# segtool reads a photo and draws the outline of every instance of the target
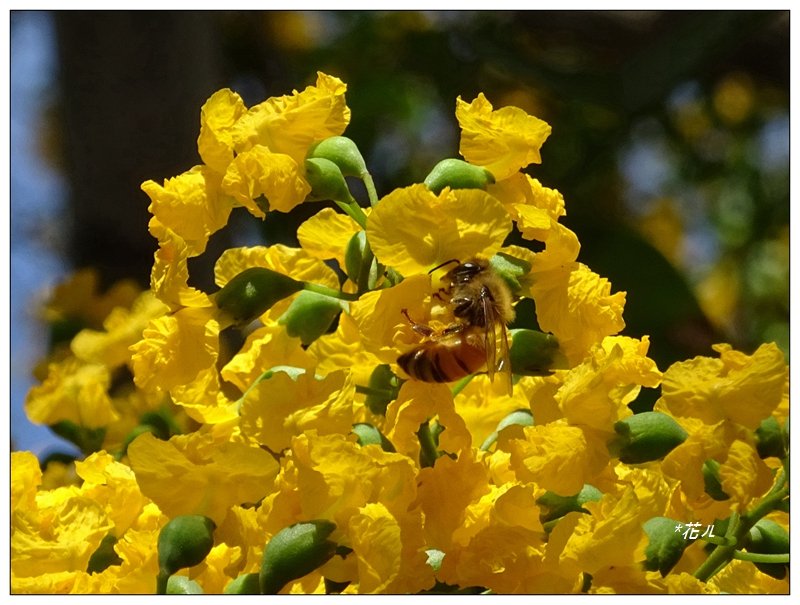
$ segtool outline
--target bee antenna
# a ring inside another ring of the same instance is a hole
[[[431,269],[428,273],[431,274],[437,270],[450,264],[458,264],[461,262],[457,259],[451,259],[449,260],[444,262]]]

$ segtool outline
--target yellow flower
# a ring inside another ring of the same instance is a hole
[[[353,402],[355,387],[349,374],[343,371],[336,372],[318,380],[312,373],[304,373],[292,378],[286,372],[276,371],[272,376],[260,381],[251,388],[244,397],[240,409],[240,424],[242,432],[276,453],[289,447],[292,437],[313,429],[322,435],[334,433],[348,434],[353,423]]]
[[[285,329],[274,322],[270,322],[265,326],[257,328],[248,335],[245,342],[240,349],[222,369],[220,374],[224,380],[236,386],[243,393],[259,379],[264,372],[276,366],[290,366],[312,371],[316,365],[316,361],[301,345],[300,339],[288,336]]]
[[[107,316],[103,323],[103,331],[84,329],[75,336],[70,345],[73,352],[78,358],[88,362],[105,365],[112,369],[129,362],[131,355],[128,348],[139,340],[148,321],[167,312],[167,307],[154,296],[152,292],[148,291],[141,294],[133,303],[130,309],[123,307],[117,307]]]
[[[510,396],[506,394],[504,385],[498,380],[491,382],[486,375],[476,375],[455,399],[455,408],[457,413],[465,422],[471,435],[474,444],[482,444],[495,429],[500,421],[511,412],[529,407],[528,399],[522,390],[515,388]]]
[[[163,228],[171,230],[186,243],[188,257],[197,256],[204,252],[210,235],[219,230],[226,225],[233,206],[233,199],[221,192],[221,177],[205,166],[196,166],[178,176],[165,180],[163,186],[151,180],[144,182],[141,187],[151,200],[148,210],[153,216],[149,225],[151,234],[161,241]]]
[[[261,103],[250,108],[231,128],[235,151],[240,154],[258,145],[265,145],[271,152],[285,154],[300,163],[304,160],[308,147],[316,141],[342,134],[350,121],[350,111],[345,102],[346,85],[338,78],[318,72],[315,86],[308,86],[305,90],[280,97],[272,97]]]
[[[624,328],[622,314],[626,296],[624,292],[618,292],[612,295],[610,282],[596,274],[582,263],[570,262],[550,271],[538,272],[534,266],[533,276],[535,281],[532,290],[539,325],[542,330],[553,333],[558,339],[560,348],[572,364],[581,362],[592,346],[607,336],[616,334]]]
[[[456,104],[456,113],[461,129],[460,153],[470,163],[485,167],[492,172],[498,181],[505,179],[531,163],[541,163],[540,148],[551,132],[551,127],[545,122],[524,112],[522,109],[512,106],[505,107],[495,110],[483,94],[479,93],[478,97],[468,104],[459,97]]]
[[[219,323],[212,316],[211,308],[183,308],[174,313],[152,319],[142,333],[142,340],[131,346],[134,381],[138,387],[149,391],[168,392],[178,386],[187,384],[195,380],[200,372],[214,366],[218,355],[218,337],[220,329]]]
[[[789,594],[789,574],[781,580],[776,579],[758,570],[752,562],[733,560],[709,580],[708,584],[727,594]]]
[[[41,385],[33,387],[26,397],[25,406],[26,412],[32,423],[50,425],[66,420],[87,428],[105,427],[118,418],[108,391],[111,381],[109,370],[105,365],[84,362],[73,357],[68,357],[62,361],[50,364],[47,378]]]
[[[523,238],[545,241],[547,234],[557,220],[566,214],[564,199],[561,193],[554,189],[545,187],[537,180],[524,173],[516,173],[508,178],[489,186],[487,191],[502,203],[515,222]]]
[[[340,268],[345,269],[345,250],[350,240],[359,230],[357,223],[348,216],[337,212],[331,208],[324,208],[301,224],[298,228],[297,235],[300,244],[303,249],[320,260],[336,259]]]
[[[151,229],[158,234],[159,245],[151,272],[151,289],[159,299],[166,303],[173,310],[182,307],[210,307],[212,303],[207,294],[195,288],[188,286],[189,273],[188,268],[188,260],[191,251],[183,239],[170,229],[165,227],[154,218],[150,222]]]
[[[599,436],[575,426],[569,426],[563,421],[557,421],[543,426],[537,425],[524,428],[524,439],[510,439],[507,446],[511,456],[511,465],[520,481],[534,481],[539,485],[560,495],[567,496],[577,493],[585,483],[591,483],[592,479],[604,468],[610,459],[604,440]]]
[[[420,183],[394,191],[382,199],[369,215],[367,226],[367,238],[378,260],[407,276],[426,272],[436,266],[451,259],[466,260],[477,255],[489,258],[499,250],[512,227],[510,218],[501,204],[486,192],[476,189],[453,190],[446,188],[437,196]]]
[[[229,441],[224,435],[217,437],[196,432],[185,436],[176,436],[167,441],[158,440],[149,433],[145,433],[132,442],[128,449],[130,463],[142,492],[155,502],[164,513],[171,517],[186,514],[198,514],[208,516],[220,525],[233,505],[257,502],[270,491],[270,484],[277,472],[277,463],[268,453],[259,448],[241,442]]]
[[[773,481],[773,475],[769,468],[758,455],[754,447],[744,441],[736,439],[730,446],[727,457],[721,464],[719,471],[722,488],[738,505],[741,512],[753,500],[762,496],[771,488]]]
[[[53,289],[44,308],[44,318],[50,323],[72,319],[78,319],[88,327],[99,328],[112,310],[117,307],[129,308],[140,292],[138,285],[132,280],[122,280],[114,284],[105,292],[99,293],[100,277],[96,270],[88,268],[77,271]]]
[[[472,439],[463,420],[456,412],[452,395],[446,385],[416,381],[407,381],[401,388],[396,400],[390,403],[386,412],[386,436],[394,445],[397,450],[415,460],[419,459],[420,443],[417,432],[423,421],[436,419],[445,429],[439,436],[439,449],[454,454],[463,451],[469,451]]]
[[[226,88],[214,93],[201,108],[201,126],[198,141],[198,151],[204,163],[219,174],[224,174],[228,166],[234,157],[234,137],[233,130],[236,122],[248,111],[240,95]]]
[[[634,490],[629,488],[619,495],[605,494],[599,502],[589,502],[582,505],[591,513],[579,515],[573,532],[561,554],[561,560],[569,559],[581,569],[593,575],[603,568],[631,565],[644,560],[644,550],[648,542],[647,537],[641,525],[646,519],[640,506]]]
[[[646,337],[641,340],[624,337],[606,337],[601,343],[592,348],[590,357],[586,358],[582,364],[565,373],[562,385],[554,396],[569,424],[588,426],[601,431],[612,432],[614,423],[632,414],[627,405],[637,397],[641,386],[655,387],[659,384],[660,374],[654,362],[646,357],[650,339]]]
[[[724,419],[729,419],[753,430],[776,409],[782,400],[788,372],[783,354],[773,342],[760,346],[751,356],[735,351],[728,345],[717,345],[713,347],[720,355],[719,359],[699,357],[673,364],[664,374],[661,399],[656,403],[656,409],[681,417],[688,416],[698,418],[707,424],[715,424]]]

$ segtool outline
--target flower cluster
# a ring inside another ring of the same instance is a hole
[[[91,274],[81,273],[59,289],[48,307],[52,324],[65,327],[25,404],[31,419],[72,440],[85,453],[82,460],[40,462],[29,452],[12,453],[11,555],[12,591],[19,593],[719,593],[788,592],[788,369],[780,349],[767,343],[750,355],[717,344],[714,356],[689,359],[661,371],[648,356],[649,339],[623,336],[625,295],[579,260],[579,238],[559,220],[566,214],[563,196],[522,171],[539,157],[551,126],[515,107],[494,108],[484,96],[456,103],[461,159],[443,160],[425,180],[379,197],[356,144],[343,136],[350,117],[342,80],[320,73],[314,86],[249,107],[230,89],[214,93],[202,108],[198,146],[202,163],[173,178],[141,185],[150,200],[150,232],[158,241],[148,292],[121,286],[103,295],[94,293]],[[299,248],[278,245],[229,248],[215,261],[214,278],[219,290],[209,294],[190,285],[189,260],[204,253],[209,239],[239,206],[258,218],[325,200],[332,201],[298,227]],[[498,280],[480,291],[482,301],[506,289],[518,310],[508,332],[484,305],[483,327],[459,319],[439,274],[479,258]],[[418,350],[434,381],[410,377],[396,362],[408,350]],[[453,372],[467,348],[497,362],[464,377]],[[661,390],[652,412],[630,411],[642,388]],[[717,531],[689,541],[676,528],[691,523],[713,525]],[[347,178],[363,180],[371,205],[364,209],[353,199]],[[503,245],[514,228],[532,246]],[[512,389],[499,378],[513,372]]]

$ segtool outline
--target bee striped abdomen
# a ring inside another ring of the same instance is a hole
[[[482,369],[486,361],[486,355],[485,348],[479,338],[472,334],[466,334],[456,333],[440,340],[425,343],[398,357],[398,365],[412,378],[427,382],[448,382],[457,380]]]

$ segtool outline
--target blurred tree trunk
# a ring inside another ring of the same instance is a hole
[[[220,57],[215,16],[213,12],[85,11],[58,11],[56,17],[60,66],[60,84],[64,153],[71,192],[70,205],[74,219],[71,246],[72,259],[76,267],[91,265],[100,269],[104,283],[128,276],[147,286],[157,242],[147,231],[149,198],[140,190],[141,183],[149,178],[161,183],[164,178],[176,176],[199,162],[196,146],[200,107],[219,84]],[[200,276],[195,285],[206,285],[211,271],[198,262]],[[213,252],[202,257],[208,265],[217,257]]]

